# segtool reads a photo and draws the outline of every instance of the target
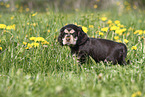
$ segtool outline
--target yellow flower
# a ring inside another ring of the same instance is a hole
[[[32,46],[29,42],[27,45],[28,48],[32,48]]]
[[[107,19],[107,17],[102,17],[101,19],[102,21],[106,21]]]
[[[0,47],[0,51],[2,51],[2,47]]]
[[[28,44],[26,43],[28,42],[23,42],[24,45]]]
[[[30,48],[28,47],[24,48],[28,50]]]
[[[4,5],[3,1],[2,3],[1,1],[0,5]]]
[[[103,27],[105,28],[101,28],[101,31],[107,32],[108,31],[108,27]]]
[[[10,4],[6,4],[6,8],[9,8],[10,6]]]
[[[37,15],[37,11],[36,13],[32,14],[32,16],[36,16]]]
[[[6,27],[7,30],[11,30],[11,29],[15,30],[15,24],[11,25],[10,25]]]
[[[51,30],[47,30],[48,34],[50,31]]]
[[[94,8],[95,9],[98,7],[95,3]]]
[[[131,27],[127,30],[129,31],[133,31],[133,28]]]
[[[114,32],[117,34],[122,35],[122,33],[123,33],[121,29],[119,29]]]
[[[87,27],[82,26],[82,29],[86,34],[88,31]]]
[[[124,25],[118,24],[116,25],[119,26],[121,28],[126,27]]]
[[[130,42],[126,39],[124,39],[124,42],[126,43]]]
[[[39,43],[34,42],[30,44],[32,45],[30,46],[39,47]]]
[[[113,22],[115,22],[115,24],[120,24],[120,22],[121,21],[117,20]]]
[[[112,22],[113,21],[109,20],[108,19],[107,24],[111,24]]]
[[[139,91],[134,93],[130,96],[133,97],[137,97],[142,95],[143,94]]]
[[[143,30],[137,30],[133,33],[136,34],[138,33],[140,36],[143,32]]]
[[[131,50],[132,49],[133,50],[137,50],[137,46],[132,46]]]
[[[3,29],[7,28],[6,27],[6,25],[4,24],[0,24],[0,28]]]
[[[45,41],[41,43],[42,45],[45,44],[49,44],[49,42]]]
[[[42,37],[36,37],[34,41],[36,42],[37,41],[42,41],[42,42],[46,40]]]
[[[13,16],[9,19],[13,20],[14,18],[14,16]]]
[[[26,8],[26,12],[30,11],[29,10],[29,8]]]
[[[94,28],[94,26],[93,25],[89,25],[89,28]]]
[[[143,32],[145,35],[145,30]]]
[[[111,32],[113,30],[117,30],[121,28],[116,26],[111,26],[110,28]]]
[[[74,10],[77,12],[80,10],[77,8]]]
[[[0,42],[1,44],[1,39]]]
[[[120,40],[115,41],[121,43],[123,42]]]
[[[36,23],[31,24],[35,27],[36,25]]]
[[[119,36],[115,36],[114,39],[117,40],[119,39]]]
[[[105,34],[101,32],[100,33],[99,31],[99,35],[102,36]]]
[[[37,37],[31,37],[28,39],[33,40],[37,39],[35,38]]]

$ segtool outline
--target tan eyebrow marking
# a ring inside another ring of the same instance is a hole
[[[75,31],[73,29],[69,32],[71,33],[74,33]]]
[[[64,31],[65,33],[69,33],[69,32],[66,28]]]

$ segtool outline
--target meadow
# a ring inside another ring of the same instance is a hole
[[[145,16],[144,11],[136,11],[126,12],[119,14],[114,11],[87,11],[65,12],[56,12],[51,11],[47,12],[15,12],[9,13],[1,12],[0,15],[0,97],[66,97],[145,97],[145,32]],[[102,38],[108,39],[119,42],[125,43],[128,49],[127,57],[126,60],[130,60],[132,62],[126,66],[107,64],[102,63],[104,62],[96,63],[91,58],[91,61],[82,65],[83,66],[78,66],[77,61],[72,58],[69,47],[64,47],[60,46],[57,40],[59,33],[60,28],[67,24],[71,23],[80,25],[89,37]]]

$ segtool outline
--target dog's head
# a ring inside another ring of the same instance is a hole
[[[58,38],[58,40],[62,46],[66,45],[67,46],[74,47],[72,46],[80,45],[84,43],[85,43],[88,38],[88,37],[84,31],[83,32],[82,28],[77,26],[73,24],[69,24],[65,26],[60,29],[60,34]]]

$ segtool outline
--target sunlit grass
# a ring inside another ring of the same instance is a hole
[[[116,13],[108,12],[92,12],[58,13],[39,13],[34,12],[32,13],[15,13],[11,14],[5,13],[1,13],[0,21],[1,26],[0,31],[0,85],[0,96],[3,97],[34,96],[40,96],[44,97],[53,96],[66,96],[79,97],[77,96],[98,97],[114,96],[121,97],[129,97],[133,95],[141,96],[145,95],[145,84],[144,80],[145,72],[145,53],[145,27],[144,29],[145,21],[144,14],[136,15],[136,13],[126,13],[119,17]],[[120,42],[125,43],[128,48],[128,55],[126,60],[130,59],[131,63],[129,65],[125,66],[106,64],[102,62],[96,63],[92,60],[89,62],[84,64],[80,67],[75,60],[71,56],[69,47],[61,47],[57,41],[57,36],[58,38],[60,28],[65,25],[70,23],[74,23],[74,24],[82,26],[90,38],[91,37],[100,38],[104,38]],[[14,29],[9,27],[9,25],[15,25]],[[6,29],[8,25],[9,29]]]

